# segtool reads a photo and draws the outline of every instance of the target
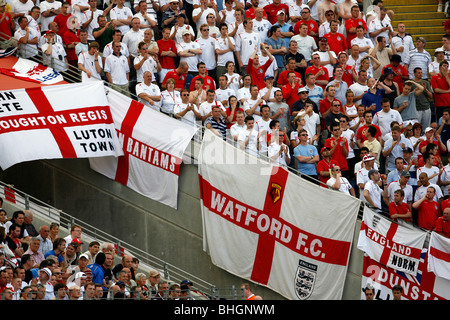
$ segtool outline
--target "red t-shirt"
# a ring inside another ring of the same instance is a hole
[[[64,33],[63,40],[64,44],[67,46],[72,43],[75,42],[80,42],[79,34],[78,30],[76,33],[70,30],[68,30]],[[77,56],[75,51],[75,47],[73,48],[66,48],[67,60],[69,61],[78,60],[78,56]]]
[[[330,49],[332,51],[333,51],[337,57],[340,52],[347,51],[348,47],[347,42],[344,40],[346,39],[344,35],[340,33],[338,33],[332,34],[331,32],[326,34],[325,33],[324,37],[327,38]]]
[[[450,207],[450,198],[447,199],[442,201],[441,202],[440,204],[441,208],[441,212],[443,212],[445,208]]]
[[[333,149],[332,142],[337,142],[337,145],[331,157],[332,159],[337,161],[342,171],[347,171],[348,169],[348,165],[346,157],[343,150],[344,146],[343,137],[339,137],[339,138],[340,139],[336,140],[332,137],[325,140],[324,148],[325,147],[329,147],[327,148]],[[345,145],[348,151],[348,140],[347,142],[346,140]]]
[[[254,8],[252,7],[248,9],[245,12],[245,18],[248,18],[255,19],[255,15]],[[263,11],[263,16],[267,18],[268,18],[266,11]]]
[[[323,72],[325,73],[321,75],[316,78],[316,80],[325,80],[329,81],[329,76],[328,69],[322,66],[316,67],[313,65],[312,65],[306,69],[305,74],[311,73],[315,75],[321,70],[325,71]],[[324,85],[320,85],[324,90],[326,86]]]
[[[205,75],[207,76],[203,77],[204,80],[203,87],[201,88],[206,89],[206,87],[209,87],[209,89],[215,90],[215,83],[212,77]],[[191,91],[195,90],[195,80],[202,77],[200,75],[196,75],[191,81],[189,90]]]
[[[421,149],[427,146],[430,142],[427,140],[423,140],[419,145],[419,152],[420,152],[418,157],[420,160],[423,155],[421,151]],[[438,148],[437,147],[437,152],[435,157],[439,157],[440,159],[441,155],[441,149],[440,144],[437,140],[433,140],[433,142],[432,143],[436,145]],[[442,150],[444,153],[445,151],[446,150]]]
[[[62,37],[64,37],[65,32],[70,29],[67,28],[67,20],[73,15],[69,14],[65,16],[61,14],[59,14],[55,16],[54,21],[55,22],[56,22],[58,26],[58,30],[57,34],[61,36]]]
[[[399,64],[397,67],[394,67],[390,64],[389,64],[384,67],[383,68],[382,73],[384,76],[384,72],[387,67],[391,67],[394,72],[399,73],[404,76],[409,76],[409,74],[406,68],[403,66]],[[398,76],[394,74],[394,76],[392,80],[397,83],[399,87],[399,91],[402,92],[403,90],[403,86],[404,82],[402,78],[403,77]]]
[[[184,89],[186,85],[186,75],[184,74],[178,74],[178,73],[175,68],[167,73],[162,83],[164,86],[169,78],[171,78],[175,80],[175,88],[180,89]]]
[[[250,58],[247,66],[247,70],[246,70],[249,75],[251,75],[252,81],[252,85],[257,85],[260,90],[264,88],[265,84],[264,79],[266,71],[272,63],[273,62],[271,59],[267,60],[265,64],[256,68],[253,67],[253,59]]]
[[[287,76],[289,72],[294,72],[297,78],[301,79],[301,74],[297,72],[288,70],[284,70],[286,71],[281,72],[278,77],[277,81],[277,85],[279,85],[283,86],[289,83],[288,82]]]
[[[4,12],[4,17],[1,23],[0,24],[0,34],[0,40],[6,40],[9,38],[2,35],[3,34],[9,35],[10,37],[13,36],[12,29],[12,25],[14,22],[12,18],[10,13],[6,12],[5,14]]]
[[[351,72],[352,68],[351,66],[346,65],[345,68],[341,65],[338,65],[343,68],[344,74],[343,72],[342,80],[346,82],[349,88],[354,82],[353,79],[353,76]]]
[[[314,20],[310,19],[309,21],[300,20],[295,24],[294,29],[294,34],[299,34],[299,30],[301,25],[304,24],[306,24],[308,28],[308,34],[309,36],[311,32],[313,32],[317,34],[319,33],[318,30],[319,29],[318,25]],[[317,38],[317,36],[312,36],[315,38]]]
[[[410,211],[410,208],[408,204],[404,202],[403,202],[399,205],[398,206],[395,202],[391,202],[389,205],[389,213],[391,217],[393,220],[397,221],[397,219],[392,218],[392,215],[397,214],[405,215],[406,213]],[[410,218],[401,218],[404,220],[408,222],[412,222]]]
[[[367,138],[365,134],[368,126],[367,125],[363,125],[357,130],[356,137],[357,140],[361,140],[361,144],[362,143],[367,140]],[[380,128],[376,125],[371,124],[371,126],[375,127],[377,129],[377,133],[375,137],[378,141],[378,138],[383,135],[382,134]]]
[[[227,123],[227,129],[230,129],[232,125],[236,122],[236,113],[239,111],[245,111],[241,108],[239,108],[235,110],[233,118],[231,122],[233,123]],[[230,116],[231,112],[231,108],[228,107],[226,110],[227,117]]]
[[[434,92],[435,104],[436,107],[446,107],[450,106],[450,93],[440,93]],[[433,89],[439,88],[444,90],[448,90],[449,86],[446,80],[439,74],[438,74],[431,77],[431,85]]]
[[[449,221],[445,221],[443,217],[441,215],[436,221],[436,232],[443,233],[445,236],[450,237],[450,223]]]
[[[367,25],[365,21],[361,19],[357,19],[351,18],[345,21],[345,28],[347,32],[347,44],[348,48],[352,47],[351,46],[351,40],[352,40],[357,37],[356,31],[355,33],[350,33],[348,32],[351,28],[355,28],[359,25],[362,25],[366,31],[368,30]]]
[[[420,205],[418,208],[418,223],[419,227],[420,227],[427,230],[433,230],[436,226],[436,221],[440,215],[439,207],[439,203],[435,201],[432,201],[424,200]]]
[[[171,51],[175,53],[177,53],[176,45],[174,40],[170,39],[166,41],[166,40],[161,39],[157,41],[159,52],[158,59],[160,63],[162,68],[167,69],[174,69],[176,68],[175,61],[175,57],[165,56],[161,56],[162,51]]]
[[[278,19],[277,18],[277,12],[281,10],[283,10],[285,13],[286,18],[285,21],[289,21],[289,9],[288,5],[281,3],[277,5],[276,5],[272,3],[266,6],[265,5],[264,10],[267,14],[268,20],[272,25],[276,23],[277,23]]]
[[[328,98],[325,98],[319,101],[319,111],[322,115],[326,112],[331,108],[331,106],[332,101],[338,101],[336,98],[332,98],[334,99],[331,101],[330,102]],[[342,107],[340,108],[341,112],[342,112]]]
[[[293,103],[299,100],[298,91],[300,87],[301,86],[297,83],[296,83],[294,88],[289,84],[283,86],[281,90],[282,90],[283,96],[290,109],[290,114],[291,112]]]
[[[340,164],[335,160],[330,158],[330,162],[327,162],[324,158],[317,163],[317,167],[316,167],[318,175],[319,175],[319,179],[322,183],[326,185],[327,180],[328,182],[329,177],[324,177],[320,175],[320,172],[323,171],[327,171],[327,172],[335,166]]]

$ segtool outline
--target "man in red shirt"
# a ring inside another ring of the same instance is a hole
[[[266,71],[272,63],[274,59],[273,55],[268,51],[265,44],[262,42],[260,47],[262,52],[266,53],[269,57],[265,64],[261,66],[259,61],[259,57],[257,54],[258,49],[256,45],[254,51],[249,59],[248,65],[246,70],[247,74],[251,75],[252,81],[252,85],[257,85],[260,90],[264,88],[265,84],[264,80]]]
[[[185,89],[186,83],[186,77],[189,67],[186,61],[181,61],[179,64],[178,68],[172,70],[166,73],[166,75],[161,85],[162,89],[166,90],[166,81],[170,78],[174,79],[175,81],[175,90],[181,91]]]
[[[251,7],[246,10],[245,13],[245,18],[248,18],[255,19],[255,10],[259,5],[259,0],[251,0],[250,5],[251,3]],[[263,11],[263,15],[266,20],[268,18],[267,15],[266,11]],[[248,5],[248,2],[247,3]]]
[[[339,164],[336,160],[331,158],[330,148],[328,147],[323,147],[321,150],[322,160],[319,161],[317,165],[317,172],[319,176],[319,180],[324,184],[320,185],[328,188],[327,184],[326,183],[330,177],[330,170],[335,166],[339,166]]]
[[[349,88],[354,82],[353,79],[352,70],[352,66],[347,65],[348,58],[348,54],[344,51],[337,54],[337,58],[339,66],[343,69],[343,73],[342,80],[346,82]]]
[[[366,22],[362,19],[360,19],[360,10],[358,5],[354,5],[351,9],[351,18],[347,19],[345,23],[346,34],[347,38],[347,47],[350,48],[351,46],[351,40],[352,40],[357,37],[356,30],[356,26],[360,25],[364,27],[366,34],[368,30]]]
[[[305,74],[312,73],[315,77],[315,84],[321,86],[324,90],[329,81],[329,74],[327,68],[324,67],[320,65],[320,57],[319,53],[316,52],[312,54],[312,65],[306,69]]]
[[[190,83],[190,86],[189,91],[191,91],[195,90],[195,80],[199,78],[203,78],[204,82],[203,81],[203,86],[202,88],[206,90],[210,89],[215,90],[216,88],[215,83],[212,77],[208,76],[207,71],[206,64],[203,62],[199,62],[197,65],[198,70],[199,74],[192,79]]]
[[[371,110],[366,110],[364,113],[364,118],[365,124],[358,129],[356,135],[356,141],[357,145],[359,148],[363,147],[363,142],[367,139],[366,134],[368,126],[372,126],[376,128],[377,132],[377,133],[375,137],[381,144],[382,135],[381,131],[379,127],[379,126],[372,124],[373,117],[372,112]]]
[[[164,28],[162,31],[162,39],[158,40],[157,42],[159,50],[158,59],[162,68],[159,74],[160,78],[159,81],[161,84],[164,79],[167,72],[171,70],[175,69],[176,65],[175,64],[175,57],[177,57],[177,52],[176,45],[174,40],[170,39],[170,28]]]
[[[409,205],[405,202],[403,201],[405,195],[404,190],[400,189],[394,191],[394,201],[392,201],[389,205],[389,213],[392,220],[397,221],[399,220],[397,219],[402,219],[406,221],[407,222],[411,222],[412,216],[411,211]]]
[[[6,9],[6,4],[5,0],[0,0],[0,40],[8,40],[8,37],[7,37],[1,34],[5,34],[11,37],[13,36],[13,32],[15,29],[15,24],[10,13],[6,12],[5,7]]]
[[[333,101],[337,101],[336,97],[335,99],[336,87],[333,85],[328,85],[325,90],[326,94],[325,98],[319,101],[319,111],[322,117],[322,119],[325,119],[331,111],[331,105]]]
[[[422,198],[417,201],[413,203],[412,207],[418,210],[418,226],[424,229],[429,230],[434,230],[436,226],[436,221],[440,215],[439,204],[438,202],[434,201],[434,197],[436,192],[434,186],[429,186],[425,194]]]
[[[436,227],[435,231],[439,234],[448,238],[450,238],[450,208],[445,208],[443,211],[443,215],[439,217],[436,221]]]
[[[387,65],[383,67],[382,71],[382,75],[384,75],[384,73],[385,69],[389,67],[393,70],[394,74],[394,76],[392,80],[398,84],[400,94],[402,91],[403,93],[403,87],[404,81],[408,80],[409,78],[409,74],[406,68],[402,65],[401,64],[401,59],[400,55],[396,54],[395,54],[391,56],[390,60],[390,64]]]
[[[348,176],[348,165],[347,158],[349,149],[348,142],[346,138],[341,136],[342,131],[341,130],[340,123],[333,123],[330,125],[331,133],[331,137],[325,140],[324,147],[328,147],[330,150],[331,158],[338,162],[343,176],[346,177]]]
[[[301,11],[301,18],[294,26],[294,34],[299,34],[300,30],[300,25],[304,24],[307,25],[308,29],[308,33],[307,34],[312,37],[317,41],[319,34],[319,28],[317,23],[315,20],[311,19],[311,15],[310,10],[308,7],[304,7]]]
[[[281,0],[273,0],[273,3],[269,4],[264,7],[264,10],[267,14],[268,20],[272,25],[278,22],[277,16],[279,12],[280,11],[284,11],[286,20],[287,22],[289,19],[289,9],[288,5],[281,3]]]
[[[344,35],[338,32],[339,22],[336,20],[332,20],[330,23],[330,32],[325,34],[324,37],[327,38],[329,47],[331,51],[333,51],[336,55],[337,57],[340,52],[346,52],[349,47],[348,46]]]
[[[76,26],[73,26],[73,28],[69,29],[64,33],[63,37],[63,41],[66,48],[67,59],[69,64],[76,68],[78,67],[78,57],[75,51],[75,46],[79,43],[81,42],[79,35],[79,29],[76,29]]]
[[[448,69],[449,63],[445,60],[439,64],[439,73],[431,77],[431,85],[433,89],[434,93],[436,114],[436,118],[438,119],[443,115],[443,111],[446,107],[450,106],[450,79],[448,73]]]
[[[299,100],[298,94],[300,89],[300,82],[299,82],[297,77],[294,72],[290,71],[287,76],[288,83],[281,88],[283,95],[284,98],[286,102],[289,106],[291,112],[293,103]]]
[[[67,26],[67,22],[70,17],[73,15],[69,13],[70,3],[68,2],[64,2],[61,7],[61,13],[55,16],[54,21],[55,22],[57,23],[58,27],[58,32],[57,34],[62,37],[64,37],[65,32],[69,30]]]
[[[277,80],[277,87],[281,88],[288,83],[287,74],[293,71],[298,79],[300,85],[302,85],[302,78],[301,74],[295,71],[297,65],[296,61],[294,57],[290,57],[286,59],[286,70],[280,73]]]

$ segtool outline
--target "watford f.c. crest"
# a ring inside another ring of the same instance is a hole
[[[282,186],[278,184],[273,182],[271,185],[271,189],[270,193],[273,203],[274,204],[280,200],[281,196],[281,194]]]

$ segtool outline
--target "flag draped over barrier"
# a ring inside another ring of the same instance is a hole
[[[420,230],[406,227],[395,223],[383,218],[367,207],[365,207],[357,247],[368,255],[374,260],[394,269],[415,275],[417,274],[420,256],[426,237],[426,233]]]
[[[63,158],[81,158],[111,156],[115,157],[122,154],[115,130],[109,106],[104,91],[103,83],[99,82],[95,84],[80,84],[60,85],[5,91],[0,91],[0,153],[1,151],[0,165],[4,170],[17,163],[33,160]]]
[[[116,158],[110,157],[90,159],[90,165],[92,169],[126,186],[143,195],[177,209],[178,178],[184,152],[196,131],[189,125],[152,109],[113,90],[109,90],[107,95],[120,143],[123,150],[123,156]]]
[[[433,231],[431,234],[429,245],[429,253],[428,264],[427,269],[435,274],[440,277],[445,279],[450,280],[450,239],[443,236]]]
[[[13,77],[20,79],[48,85],[55,84],[64,80],[61,74],[52,68],[45,66],[33,61],[26,59],[18,58],[17,62],[10,68],[0,68],[0,73]],[[7,56],[8,52],[5,52],[5,56]]]
[[[342,193],[325,189],[306,181],[285,169],[259,160],[235,148],[213,134],[210,130],[206,129],[199,157],[199,178],[200,182],[204,236],[204,250],[209,253],[214,264],[236,275],[266,286],[290,299],[341,299],[356,218],[360,204],[359,200]]]

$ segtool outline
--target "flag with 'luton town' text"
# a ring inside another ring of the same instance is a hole
[[[15,164],[32,160],[70,158],[85,158],[109,156],[118,157],[122,152],[117,137],[112,117],[102,82],[87,84],[66,84],[4,91],[0,91],[0,166],[4,170]]]
[[[123,155],[117,158],[113,157],[95,158],[90,159],[90,165],[92,169],[120,183],[149,198],[177,209],[178,180],[183,154],[196,131],[192,129],[192,126],[154,110],[110,88],[107,95]]]
[[[420,255],[426,239],[426,232],[395,223],[379,215],[367,207],[364,207],[363,218],[361,225],[357,247],[373,259],[391,268],[414,275],[418,272]]]
[[[360,200],[344,193],[323,188],[305,180],[283,168],[257,158],[224,141],[209,130],[205,130],[199,157],[199,176],[203,225],[204,250],[211,256],[212,263],[237,276],[268,287],[288,299],[307,300],[341,299],[354,232],[355,223],[360,205]]]

